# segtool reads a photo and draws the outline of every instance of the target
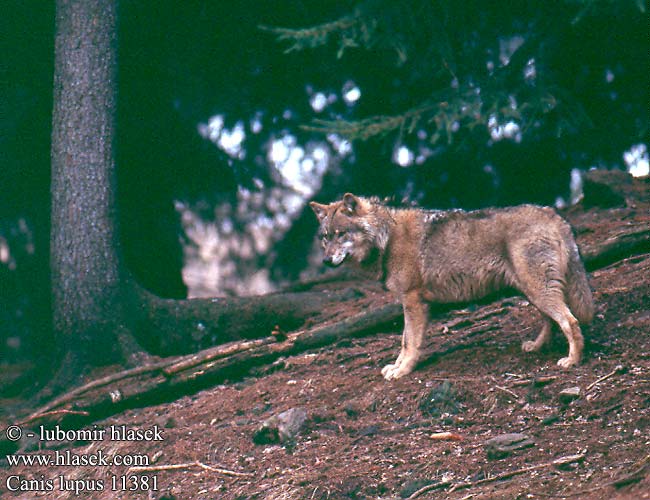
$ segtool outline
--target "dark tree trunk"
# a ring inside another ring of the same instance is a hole
[[[341,301],[356,294],[350,290],[330,294],[309,292],[234,299],[192,300],[164,300],[146,291],[135,282],[123,264],[117,224],[115,148],[117,21],[116,0],[56,0],[56,23],[53,128],[52,136],[51,277],[54,338],[60,352],[58,372],[51,384],[52,389],[59,390],[81,379],[92,367],[109,364],[131,365],[145,361],[149,355],[141,349],[140,343],[157,354],[178,354],[239,338],[266,336],[277,326],[286,331],[302,325],[307,317],[317,315],[328,302]]]
[[[52,138],[51,272],[53,299],[53,324],[57,343],[66,355],[66,363],[91,365],[121,360],[117,334],[122,328],[123,311],[120,290],[121,282],[116,221],[114,150],[116,67],[116,3],[112,0],[57,0],[56,23],[53,125]],[[61,369],[72,375],[74,368],[65,366]]]

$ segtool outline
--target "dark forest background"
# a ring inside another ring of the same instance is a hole
[[[327,202],[345,192],[392,197],[425,206],[473,208],[529,202],[560,205],[570,203],[579,187],[575,172],[596,168],[632,170],[647,167],[650,96],[648,18],[644,2],[511,2],[388,2],[294,1],[264,2],[250,0],[235,2],[121,1],[119,13],[119,72],[117,160],[122,249],[128,266],[141,284],[162,297],[184,297],[189,292],[181,270],[193,261],[200,263],[194,273],[213,272],[219,277],[197,287],[202,294],[228,295],[279,289],[314,268],[311,258],[316,222],[306,204],[311,198]],[[10,361],[47,352],[50,326],[49,246],[50,156],[55,8],[48,2],[10,0],[3,7],[0,167],[0,357]]]

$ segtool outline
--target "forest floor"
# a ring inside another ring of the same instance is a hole
[[[252,368],[247,375],[169,402],[124,411],[85,428],[105,433],[92,439],[56,439],[43,445],[25,439],[22,456],[47,457],[48,465],[10,465],[4,456],[0,462],[0,494],[1,498],[176,499],[435,499],[650,499],[650,253],[626,257],[590,273],[597,311],[593,324],[584,329],[587,344],[582,364],[564,372],[555,364],[567,351],[566,341],[557,333],[551,345],[537,353],[522,353],[521,343],[536,336],[541,323],[538,311],[521,297],[505,297],[490,303],[436,313],[428,327],[428,358],[408,377],[387,383],[380,374],[381,367],[393,361],[400,347],[401,327],[397,324],[365,336],[342,340],[337,344],[278,359],[274,364]],[[360,299],[338,305],[322,317],[339,318],[375,308],[394,300],[379,287],[368,285]],[[508,433],[524,434],[525,446],[495,454],[488,451],[487,440]],[[273,432],[272,421],[265,433],[258,432],[263,421],[291,409],[295,418],[286,435]],[[139,470],[115,464],[118,460],[128,461],[148,460],[149,469]],[[576,214],[583,228],[590,226],[590,210]],[[114,430],[134,431],[131,436],[112,436]],[[76,466],[60,466],[63,460],[81,463]],[[83,460],[100,460],[97,464],[83,465]],[[97,456],[113,461],[113,465],[104,464]],[[333,283],[321,287],[346,286]]]

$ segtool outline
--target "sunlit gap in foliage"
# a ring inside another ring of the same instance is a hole
[[[230,165],[236,169],[236,162],[253,161],[267,169],[266,181],[259,178],[252,178],[252,187],[239,186],[236,195],[236,204],[222,203],[212,208],[214,217],[205,218],[205,200],[191,204],[186,201],[177,201],[176,205],[188,243],[184,248],[183,278],[188,287],[188,296],[195,297],[262,294],[276,290],[278,286],[270,274],[274,245],[282,239],[302,212],[306,204],[321,188],[323,177],[330,167],[353,153],[351,142],[336,134],[328,134],[325,139],[307,140],[304,144],[286,127],[279,130],[265,130],[263,113],[257,112],[249,120],[237,120],[232,128],[226,127],[226,115],[217,114],[197,126],[198,133],[228,155]],[[339,94],[329,91],[316,91],[310,85],[305,89],[310,106],[315,113],[324,112],[326,108],[342,100],[347,107],[352,107],[361,98],[361,90],[349,80],[343,85]],[[262,142],[261,151],[248,150],[245,143],[249,137],[266,132],[268,138]],[[281,119],[291,122],[294,112],[286,109]]]
[[[33,231],[25,218],[21,217],[16,220],[10,220],[0,225],[0,267],[5,267],[10,271],[16,271],[19,262],[26,260],[25,257],[30,257],[34,255],[35,251],[35,247]]]
[[[635,177],[642,177],[650,175],[650,158],[647,145],[643,143],[640,143],[632,146],[629,150],[624,152],[623,156],[628,172]]]
[[[570,205],[574,205],[580,202],[584,198],[583,185],[583,171],[577,168],[573,168],[570,173],[569,188],[569,201],[567,202],[564,197],[560,196],[556,197],[554,205],[557,209],[565,209]]]
[[[339,100],[339,96],[335,92],[317,91],[310,84],[306,89],[309,99],[310,106],[317,113],[321,113],[329,106],[335,103]],[[341,97],[344,103],[349,107],[354,106],[361,97],[361,90],[354,82],[349,80],[342,86],[341,93]]]
[[[20,353],[27,346],[24,341],[27,337],[26,332],[31,331],[29,324],[30,318],[36,304],[24,293],[25,287],[19,276],[24,276],[33,269],[38,259],[42,258],[43,248],[37,249],[34,235],[33,222],[23,217],[13,218],[0,218],[0,304],[0,323],[5,327],[0,333],[0,350],[3,354],[3,359],[8,359]]]
[[[393,157],[393,162],[403,167],[407,167],[413,164],[414,158],[414,154],[410,149],[402,145],[395,149]]]

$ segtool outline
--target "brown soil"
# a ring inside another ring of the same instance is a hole
[[[588,343],[583,364],[566,372],[558,368],[555,361],[566,354],[566,341],[557,334],[553,344],[538,354],[526,354],[519,349],[523,340],[534,338],[540,325],[537,310],[520,297],[510,297],[480,306],[439,313],[429,324],[429,357],[410,377],[386,383],[379,370],[396,357],[400,343],[400,327],[278,360],[274,365],[254,368],[245,379],[232,381],[168,403],[125,411],[95,424],[98,431],[113,425],[142,430],[157,425],[162,431],[163,441],[113,441],[109,438],[89,443],[53,443],[27,454],[52,456],[68,451],[81,456],[102,452],[106,456],[144,454],[153,466],[181,466],[140,473],[140,489],[146,489],[142,477],[156,478],[158,491],[113,491],[111,477],[128,474],[125,466],[9,466],[5,459],[0,470],[1,498],[176,499],[404,499],[427,484],[440,483],[417,499],[510,499],[517,498],[650,499],[650,253],[626,258],[590,274],[598,312],[592,325],[584,330]],[[305,427],[293,441],[282,444],[254,444],[253,433],[265,419],[291,408],[304,408],[308,417]],[[490,437],[513,432],[527,434],[535,444],[501,458],[488,458],[484,444]],[[370,289],[363,300],[338,305],[337,316],[352,315],[392,299],[377,289]],[[19,475],[43,490],[47,479],[53,479],[54,492],[7,492],[6,478]],[[61,492],[58,476],[90,489],[103,480],[104,491]],[[580,398],[563,402],[559,394],[564,388],[580,387]],[[554,459],[584,453],[581,460],[563,467],[551,464]],[[447,430],[463,438],[459,440],[435,440],[435,434]],[[506,473],[516,473],[494,481],[481,481]],[[27,440],[23,446],[27,451],[36,446]]]

